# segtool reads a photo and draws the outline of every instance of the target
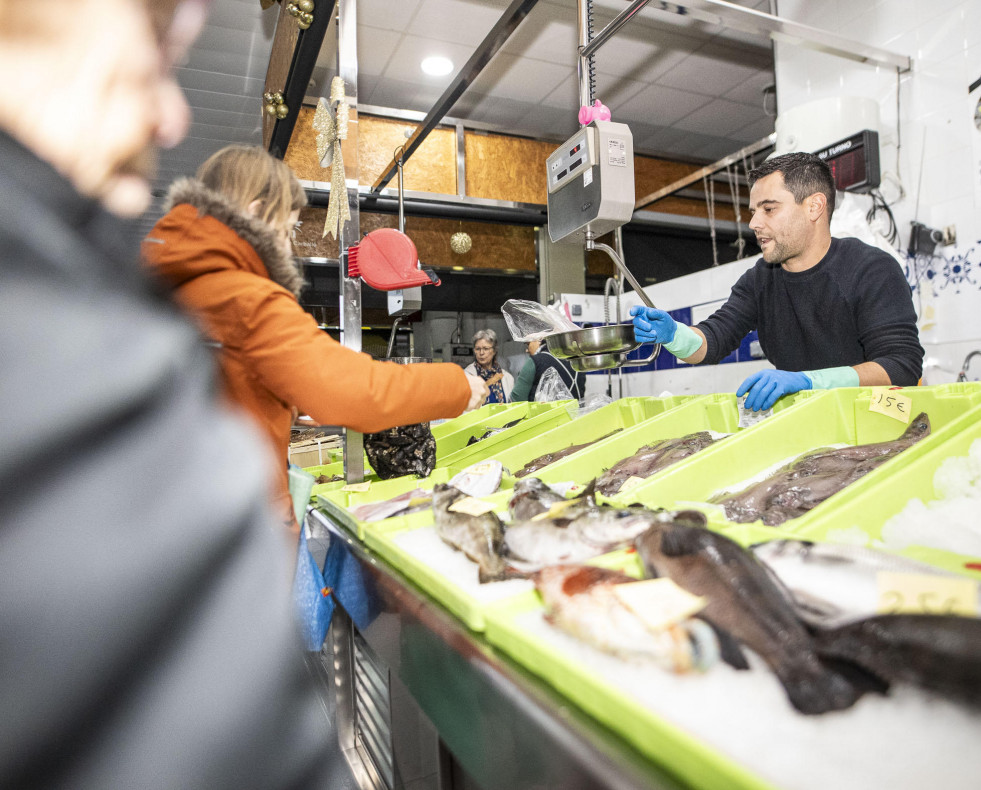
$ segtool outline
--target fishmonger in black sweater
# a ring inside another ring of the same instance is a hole
[[[736,395],[748,394],[746,406],[754,410],[769,409],[779,397],[804,389],[880,385],[914,386],[921,376],[923,353],[918,336],[910,288],[898,263],[889,254],[855,239],[831,239],[830,220],[836,191],[829,167],[812,154],[795,153],[776,157],[750,172],[750,228],[755,232],[764,256],[734,284],[729,300],[711,316],[693,328],[675,322],[666,312],[641,306],[632,308],[636,338],[642,342],[655,342],[690,364],[718,362],[734,350],[749,331],[757,329],[762,350],[777,369],[760,371],[745,379]]]

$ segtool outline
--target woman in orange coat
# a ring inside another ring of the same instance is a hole
[[[318,328],[316,321],[296,302],[304,281],[293,257],[290,236],[307,196],[288,166],[257,147],[229,146],[212,155],[198,170],[196,179],[180,179],[171,187],[167,204],[170,208],[144,241],[144,260],[175,290],[178,301],[198,319],[205,335],[220,345],[221,372],[228,396],[256,419],[277,454],[279,492],[286,523],[295,527],[289,496],[286,458],[294,407],[321,424],[341,425],[362,432],[456,416],[483,403],[488,387],[453,364],[407,365],[374,361],[370,356],[343,347]]]

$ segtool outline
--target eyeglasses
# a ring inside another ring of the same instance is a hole
[[[474,349],[476,351],[493,351],[495,347],[491,346],[475,346]]]
[[[296,242],[298,233],[304,221],[298,221],[296,224],[289,228],[280,227],[278,230],[278,234],[282,237],[290,240]]]

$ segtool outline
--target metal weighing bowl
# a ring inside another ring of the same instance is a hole
[[[627,361],[627,357],[626,353],[606,353],[567,358],[574,371],[584,373],[621,367]]]
[[[634,330],[632,322],[624,324],[614,324],[550,335],[545,338],[549,352],[555,356],[573,361],[584,356],[599,355],[607,356],[626,353],[642,345],[634,339]],[[578,370],[598,370],[616,366],[613,364],[604,364],[600,367],[576,368]]]

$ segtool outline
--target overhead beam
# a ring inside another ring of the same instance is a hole
[[[913,65],[910,56],[873,46],[813,27],[723,0],[682,0],[678,2],[655,2],[650,6],[656,10],[664,11],[756,35],[767,36],[776,41],[801,46],[867,64],[896,68],[901,72],[909,71]]]
[[[407,161],[428,135],[441,121],[504,44],[515,29],[539,0],[513,0],[464,66],[460,70],[403,147],[402,162]],[[372,192],[377,193],[397,174],[397,162],[394,158],[372,186]]]
[[[336,0],[316,0],[313,13],[314,19],[308,29],[300,29],[296,18],[287,12],[287,3],[281,6],[265,82],[265,93],[281,93],[289,110],[284,118],[278,118],[263,111],[263,145],[274,157],[283,158],[287,149],[327,30],[336,8]]]
[[[688,175],[640,199],[635,203],[634,210],[638,211],[651,203],[675,193],[684,188],[733,164],[741,162],[744,158],[773,146],[776,142],[776,134],[772,133],[766,137]]]

